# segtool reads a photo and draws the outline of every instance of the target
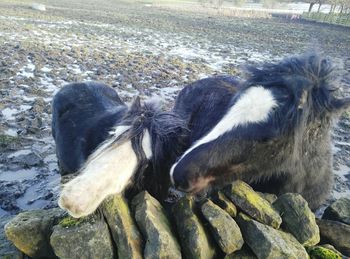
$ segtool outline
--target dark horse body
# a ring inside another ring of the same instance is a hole
[[[56,97],[53,106],[53,131],[57,146],[57,152],[61,168],[68,172],[77,170],[97,146],[108,137],[108,132],[117,125],[132,125],[131,130],[139,128],[139,133],[127,134],[134,144],[133,148],[138,157],[137,162],[143,164],[142,169],[136,169],[133,182],[141,189],[153,184],[153,195],[163,196],[169,185],[169,172],[175,187],[183,191],[195,193],[204,189],[209,185],[224,185],[236,179],[242,179],[253,185],[259,190],[272,193],[299,192],[306,198],[312,208],[318,207],[329,193],[332,183],[330,132],[333,118],[350,105],[349,99],[337,99],[333,96],[329,78],[332,68],[329,62],[314,55],[288,59],[276,64],[267,64],[261,69],[250,69],[250,76],[246,82],[240,82],[232,77],[219,77],[200,80],[184,88],[177,97],[173,111],[162,117],[162,112],[149,106],[134,105],[129,109],[110,88],[92,83],[80,87],[89,89],[86,97],[82,96],[84,105],[79,104],[79,89],[72,85],[62,89]],[[143,136],[146,131],[150,133],[151,157],[142,156],[144,146],[139,145],[143,140],[134,141],[135,136]],[[68,201],[71,192],[65,192],[62,206],[70,211],[72,206]],[[67,95],[76,106],[61,104]],[[70,110],[72,115],[66,114],[64,119],[58,115],[65,113],[61,111]],[[78,145],[70,145],[78,138]],[[77,217],[84,214],[76,212]],[[69,188],[74,189],[74,182]],[[75,164],[70,168],[66,165]],[[82,175],[86,174],[83,167]]]

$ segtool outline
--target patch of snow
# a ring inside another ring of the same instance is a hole
[[[41,68],[41,71],[45,73],[52,71],[52,69],[47,66],[45,66]]]
[[[30,109],[31,108],[33,107],[29,105],[21,105],[19,107],[21,112],[22,111],[26,111]]]
[[[28,62],[26,65],[21,68],[17,74],[17,76],[28,78],[34,78],[34,74],[35,66],[29,58],[27,58],[27,62]]]
[[[13,137],[17,137],[18,135],[16,130],[12,129],[8,129],[4,131],[5,135],[8,135]]]
[[[32,150],[21,150],[17,151],[7,156],[8,158],[12,158],[17,157],[23,155],[27,155],[32,153]]]
[[[6,108],[1,111],[1,112],[5,120],[13,120],[15,119],[14,115],[18,114],[20,112],[16,109],[8,108]]]

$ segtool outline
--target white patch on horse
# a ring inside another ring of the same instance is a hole
[[[260,86],[256,86],[250,88],[246,90],[234,105],[229,109],[225,115],[213,129],[206,135],[202,138],[196,141],[193,146],[188,149],[181,157],[171,168],[170,173],[171,179],[173,182],[173,176],[174,170],[176,166],[186,155],[199,146],[209,142],[213,141],[225,133],[240,125],[245,125],[251,123],[261,123],[267,120],[272,109],[278,105],[271,91]]]
[[[115,129],[112,138],[103,143],[90,157],[81,171],[81,174],[64,186],[59,199],[59,206],[68,211],[70,215],[77,218],[88,215],[95,211],[101,202],[109,195],[122,192],[129,183],[136,170],[138,161],[130,140],[123,142],[118,142],[114,143],[114,140],[121,134],[131,127],[128,126],[120,126]],[[147,157],[152,157],[151,146],[151,139],[148,131],[145,131],[142,143],[142,147]]]
[[[142,147],[147,159],[150,159],[152,156],[152,146],[151,137],[148,130],[146,130],[143,137],[142,142]]]

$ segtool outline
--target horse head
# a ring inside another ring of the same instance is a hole
[[[308,144],[318,145],[315,140],[321,139],[329,135],[332,119],[350,107],[350,98],[336,98],[333,74],[333,67],[330,61],[315,54],[286,58],[280,62],[264,64],[261,68],[248,67],[248,77],[237,93],[232,96],[230,103],[227,107],[213,107],[213,112],[222,118],[186,151],[171,168],[170,175],[175,188],[188,192],[195,193],[200,191],[212,183],[240,178],[248,181],[256,177],[270,177],[275,171],[282,170],[287,171],[293,166],[302,167],[302,156],[309,150]],[[266,150],[272,150],[268,156]],[[279,156],[279,161],[273,158]],[[276,160],[281,165],[275,165]],[[207,106],[211,106],[210,99]],[[319,144],[322,149],[322,143]]]

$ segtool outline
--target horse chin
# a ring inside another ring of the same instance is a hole
[[[202,176],[190,182],[189,186],[187,189],[183,189],[180,187],[178,187],[178,190],[191,194],[197,194],[199,193],[208,187],[212,181],[213,182],[215,179],[215,177],[211,176],[205,176],[207,177]]]

